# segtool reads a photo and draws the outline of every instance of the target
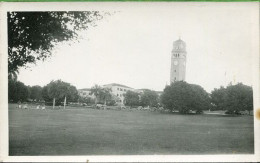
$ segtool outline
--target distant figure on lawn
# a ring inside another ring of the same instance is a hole
[[[42,109],[45,109],[45,104],[42,104]]]
[[[28,106],[26,102],[22,107],[22,109],[28,109]]]
[[[20,99],[17,103],[18,105],[19,110],[21,108],[22,108]]]

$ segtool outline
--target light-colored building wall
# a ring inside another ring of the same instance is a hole
[[[90,94],[92,93],[91,92],[89,88],[84,88],[86,89],[79,89],[78,92],[81,97],[87,97],[95,99],[95,96]]]
[[[125,95],[127,91],[131,91],[136,92],[140,94],[140,97],[138,98],[141,98],[141,94],[143,94],[145,89],[136,89],[120,84],[114,83],[110,83],[112,84],[107,84],[102,86],[103,88],[107,88],[111,89],[112,98],[115,100],[117,105],[124,105],[125,99],[124,95]],[[91,90],[90,88],[86,88],[84,89],[79,89],[78,91],[80,96],[83,97],[89,97],[93,99],[97,98],[94,96],[96,95],[91,95]],[[160,96],[162,92],[158,91],[156,91],[159,96]]]
[[[115,83],[112,83],[110,84],[103,85],[103,87],[112,89],[111,90],[111,92],[114,96],[118,97],[117,104],[122,105],[124,105],[124,93],[125,95],[127,91],[132,91],[136,90],[132,88],[127,86]]]

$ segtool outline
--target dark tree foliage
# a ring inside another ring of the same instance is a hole
[[[52,97],[50,97],[48,93],[48,89],[47,85],[43,87],[42,90],[42,94],[41,94],[43,99],[44,99],[45,102],[49,102],[52,101]]]
[[[222,86],[218,89],[215,88],[211,93],[211,103],[213,104],[212,109],[215,110],[224,110],[225,108],[225,103],[226,93],[226,89]]]
[[[186,83],[187,82],[179,81],[173,83],[169,86],[166,86],[162,95],[161,96],[161,101],[162,103],[167,109],[172,110],[176,110],[180,112],[185,114],[190,112],[190,110],[196,111],[196,112],[201,114],[202,110],[206,110],[210,108],[210,101],[208,93],[200,86]]]
[[[144,106],[148,106],[157,107],[158,105],[159,100],[158,95],[155,91],[150,90],[146,89],[141,95],[141,103],[140,101],[141,106],[146,107]]]
[[[76,40],[78,37],[77,31],[87,29],[91,25],[93,25],[96,20],[102,19],[103,16],[97,11],[75,12],[67,12],[64,11],[60,12],[8,12],[8,70],[9,74],[16,73],[20,67],[26,66],[27,63],[34,63],[38,60],[43,60],[50,56],[51,56],[51,51],[58,42],[73,40]]]
[[[124,94],[125,100],[124,98],[125,102],[125,105],[133,107],[134,106],[138,106],[140,102],[139,101],[139,94],[135,92],[131,91],[127,91],[125,95]]]
[[[14,102],[22,101],[21,102],[27,101],[28,95],[29,97],[29,92],[27,86],[23,83],[19,81],[11,80],[9,78],[8,83],[8,100]]]
[[[239,83],[235,85],[231,85],[227,86],[226,90],[225,103],[225,108],[229,114],[239,114],[240,111],[244,111],[247,110],[249,111],[253,110],[253,92],[252,87],[247,86],[242,84],[243,83]]]
[[[29,91],[29,98],[33,100],[39,101],[43,99],[42,96],[42,87],[40,86],[31,86],[33,87],[28,87]]]
[[[78,98],[78,92],[75,86],[72,86],[71,84],[64,82],[60,80],[55,80],[57,81],[52,81],[43,88],[42,92],[42,96],[46,102],[48,102],[52,101],[50,100],[55,98],[57,104],[62,102],[66,96],[67,101],[73,102],[77,102]]]
[[[209,93],[206,92],[201,86],[193,84],[190,84],[190,85],[192,89],[193,96],[194,96],[192,100],[193,100],[192,104],[192,108],[196,108],[194,109],[197,113],[201,113],[204,111],[202,110],[207,110],[211,108],[210,96]]]

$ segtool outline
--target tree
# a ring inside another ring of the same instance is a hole
[[[45,102],[49,102],[53,99],[49,96],[48,92],[48,88],[47,85],[43,87],[42,90],[41,95]]]
[[[138,106],[140,102],[139,101],[139,93],[138,93],[131,91],[127,91],[125,95],[124,94],[125,100],[125,105],[133,107],[134,106]]]
[[[226,113],[231,114],[239,114],[240,111],[244,111],[246,110],[250,111],[253,110],[253,92],[252,87],[241,84],[243,83],[239,83],[235,85],[231,85],[227,86],[226,91],[225,102],[224,106],[227,111]]]
[[[201,86],[193,84],[190,84],[190,85],[192,89],[193,96],[192,100],[193,100],[192,104],[192,108],[197,112],[195,113],[201,113],[204,111],[202,110],[207,110],[211,108],[211,105],[209,93],[206,92]]]
[[[43,99],[42,96],[42,87],[40,86],[31,86],[33,87],[29,87],[30,97],[29,95],[30,99],[32,99],[38,101],[42,100]]]
[[[28,63],[34,63],[38,60],[45,60],[46,58],[51,56],[51,51],[59,42],[75,40],[79,38],[77,31],[82,30],[88,29],[89,26],[92,25],[98,20],[102,19],[107,13],[101,13],[97,11],[73,12],[72,11],[68,12],[63,11],[61,12],[8,12],[7,16],[8,18],[8,73],[11,74],[17,73],[19,68],[24,66]]]
[[[249,111],[249,112],[253,110],[253,92],[252,87],[241,84],[243,83],[239,83],[235,85],[229,84],[226,88],[222,87],[215,89],[211,92],[211,101],[215,108],[219,110],[226,110],[226,113],[229,114],[239,114],[241,110],[242,111],[246,111],[245,110]]]
[[[98,85],[93,86],[90,90],[90,94],[95,96],[95,104],[97,104],[99,98],[102,90],[102,87]]]
[[[158,94],[154,91],[146,89],[141,95],[141,99],[140,103],[143,107],[146,106],[151,106],[156,107],[158,104]]]
[[[29,95],[29,92],[27,86],[22,83],[22,82],[9,79],[8,82],[8,99],[9,101],[18,102],[19,100],[22,101],[26,101]]]
[[[216,88],[212,91],[210,97],[211,95],[211,102],[213,105],[213,107],[211,107],[215,110],[224,110],[225,106],[225,105],[226,89],[222,86],[218,89],[216,89]]]
[[[201,110],[206,110],[210,108],[210,101],[208,93],[200,86],[198,85],[189,84],[183,81],[178,81],[173,83],[169,86],[166,86],[162,95],[161,96],[161,101],[164,106],[165,107],[170,110],[177,110],[181,113],[185,114],[190,112],[190,110],[193,110],[197,112],[195,113],[200,113],[203,111]]]
[[[109,102],[112,98],[111,91],[113,91],[109,88],[105,88],[101,89],[100,97],[101,96],[100,98],[102,99],[102,102],[103,100],[105,105],[106,105],[108,100]]]
[[[97,85],[93,86],[90,90],[90,94],[95,96],[95,104],[98,104],[96,103],[101,102],[105,104],[106,105],[108,101],[110,103],[112,99],[112,96],[111,91],[113,91],[109,88],[102,88],[101,86]]]
[[[60,104],[64,99],[66,96],[67,101],[72,101],[74,102],[78,100],[78,95],[76,87],[71,85],[71,84],[64,82],[60,80],[55,80],[57,81],[52,81],[44,87],[42,91],[42,95],[45,101],[50,101],[48,100],[53,99],[53,101],[57,101],[58,104]]]

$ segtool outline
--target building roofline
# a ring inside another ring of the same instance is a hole
[[[128,87],[128,86],[116,83],[112,83],[110,84],[106,84],[102,86],[107,86],[111,85],[114,86],[118,86],[128,88],[134,89],[130,87]]]

